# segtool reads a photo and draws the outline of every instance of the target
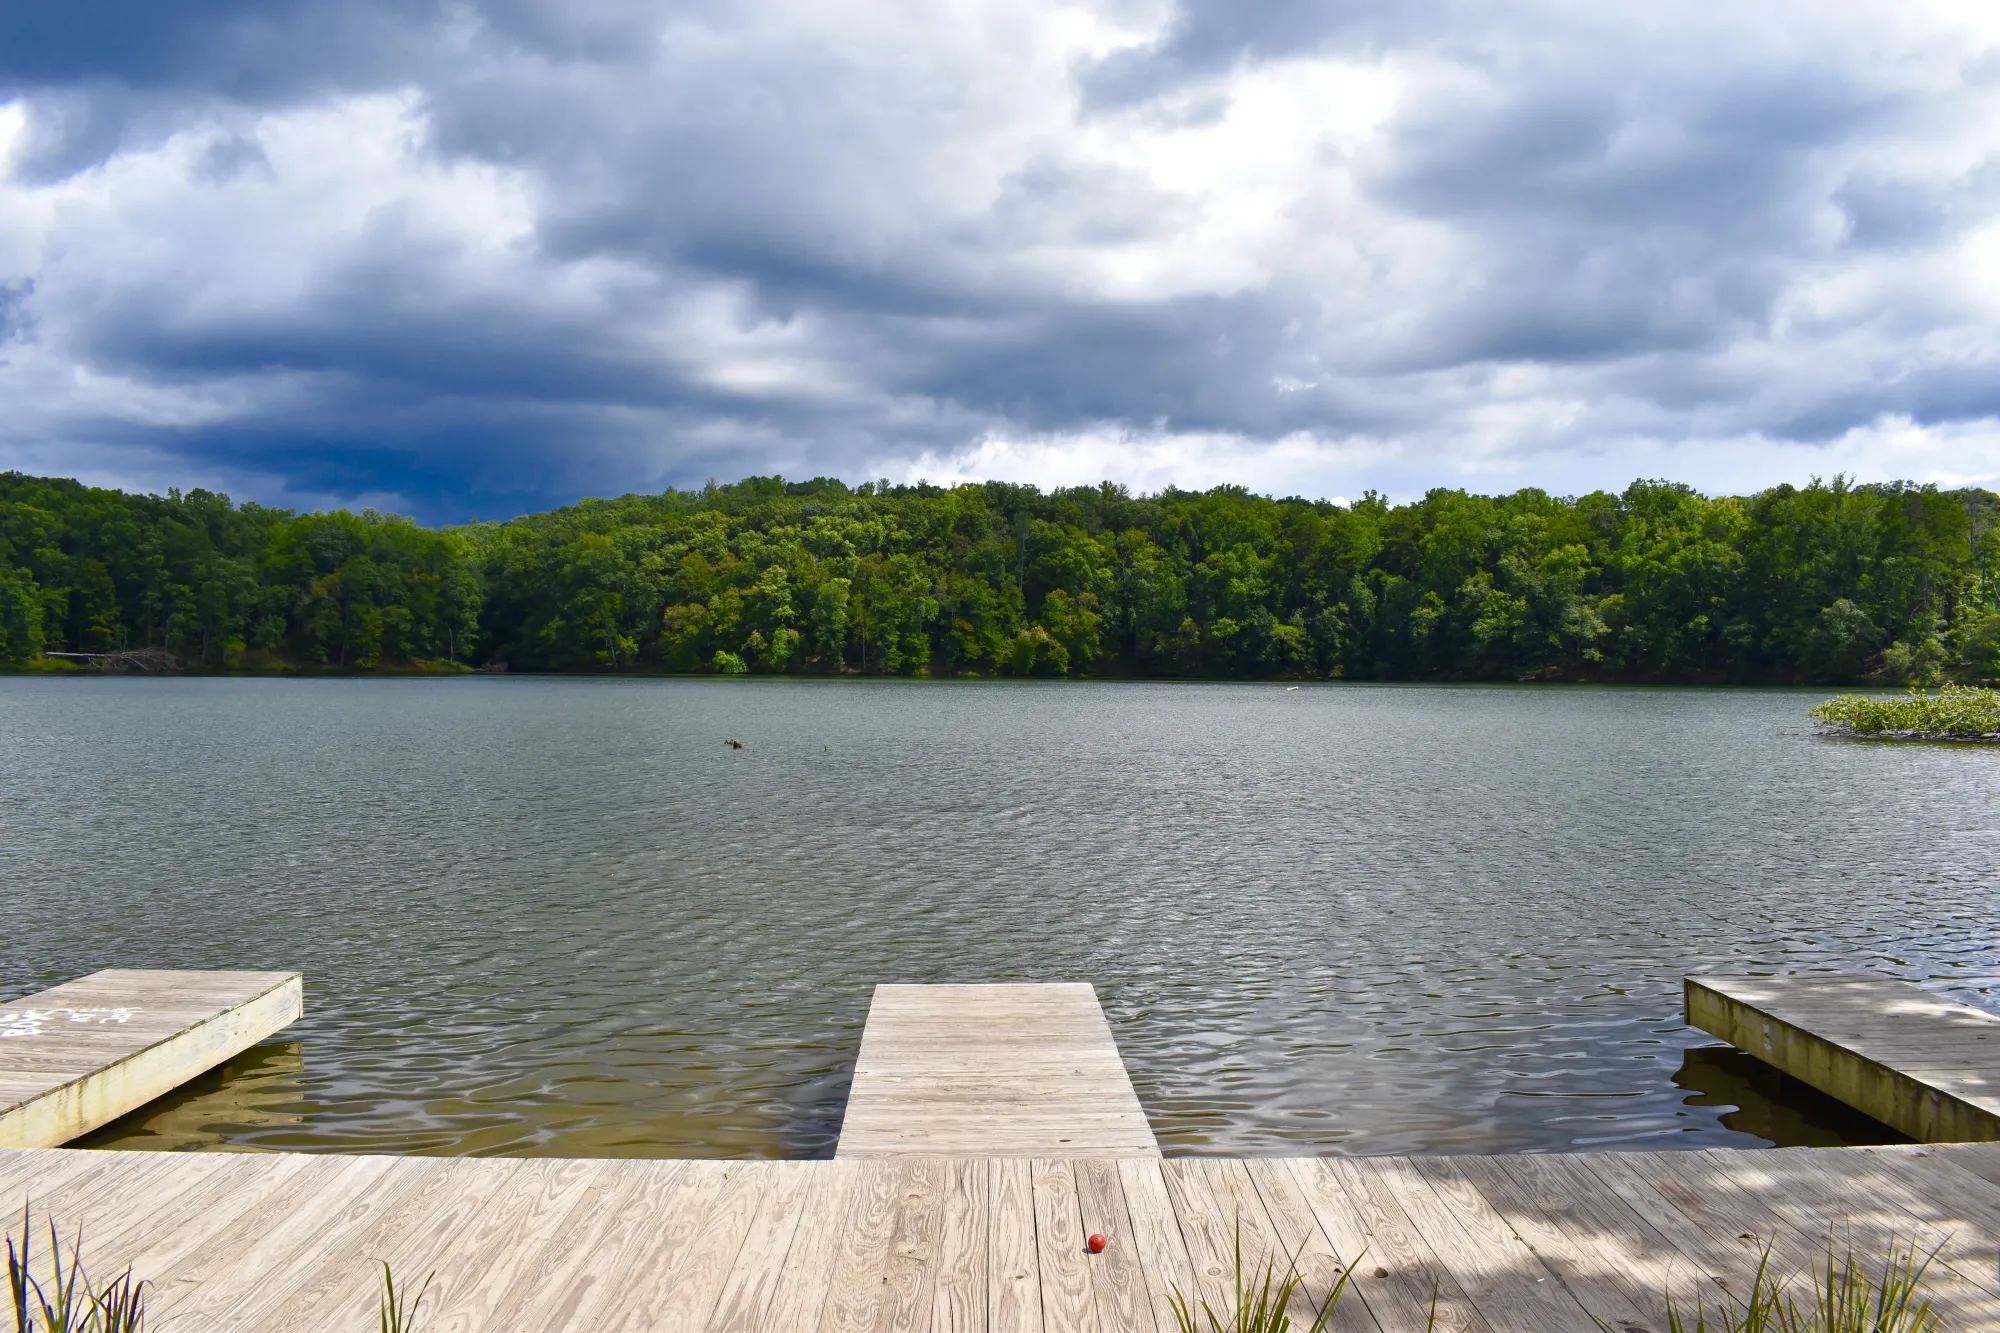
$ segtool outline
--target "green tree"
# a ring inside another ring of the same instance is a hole
[[[1984,491],[1815,481],[1735,499],[1656,480],[1568,499],[1531,489],[1490,497],[1441,488],[1403,505],[1369,493],[1351,505],[1257,496],[1237,486],[1136,496],[1112,484],[1049,491],[1000,483],[946,487],[752,477],[735,484],[591,501],[513,520],[438,530],[378,512],[293,514],[201,491],[137,497],[56,480],[0,474],[0,659],[18,668],[48,652],[165,646],[191,667],[378,670],[480,663],[553,671],[829,672],[1432,679],[1885,680],[1994,679],[2000,667],[2000,498]]]

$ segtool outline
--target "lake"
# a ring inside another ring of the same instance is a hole
[[[1855,742],[1816,734],[1804,712],[1823,692],[1548,687],[491,678],[295,680],[8,677],[0,688],[0,1000],[106,966],[301,969],[309,1016],[280,1040],[93,1138],[98,1145],[547,1155],[806,1156],[830,1154],[873,983],[1084,979],[1095,984],[1155,1130],[1168,1154],[1484,1152],[1868,1142],[1885,1132],[1681,1024],[1680,978],[1699,970],[1873,970],[1999,1008],[2000,748]]]

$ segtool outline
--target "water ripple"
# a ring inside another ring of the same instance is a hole
[[[515,1154],[795,1156],[830,1152],[874,982],[1087,979],[1096,983],[1156,1132],[1177,1153],[1493,1151],[1840,1141],[1872,1130],[1714,1049],[1679,1022],[1680,978],[1698,970],[1879,970],[1996,1008],[1994,783],[2000,751],[1839,743],[1811,733],[1801,693],[1667,690],[502,679],[423,681],[0,679],[0,997],[103,966],[288,967],[307,973],[309,1016],[279,1042],[98,1140],[141,1146]]]

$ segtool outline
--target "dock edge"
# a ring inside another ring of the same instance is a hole
[[[1923,1143],[2000,1142],[2000,1116],[1900,1071],[1808,1031],[1704,983],[1700,976],[1684,978],[1684,1005],[1687,1022],[1760,1059],[1783,1072]]]
[[[303,1015],[303,976],[291,972],[248,1000],[164,1037],[112,1063],[80,1075],[0,1113],[0,1148],[48,1148],[68,1143],[131,1113],[289,1026]]]

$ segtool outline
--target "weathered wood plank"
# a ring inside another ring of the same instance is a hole
[[[983,1333],[988,1323],[988,1231],[994,1163],[981,1159],[948,1159],[945,1163],[947,1181],[942,1234],[939,1243],[930,1322],[931,1333]]]
[[[133,1174],[118,1158],[110,1154],[49,1151],[0,1151],[0,1224],[16,1223],[20,1207],[31,1204],[40,1210],[44,1199],[58,1192],[72,1197],[80,1190],[88,1189],[90,1181],[116,1189]]]
[[[1204,1303],[1225,1318],[1235,1305],[1234,1243],[1236,1222],[1231,1200],[1218,1199],[1207,1174],[1194,1159],[1172,1159],[1161,1163],[1161,1176],[1189,1258],[1191,1280],[1180,1296],[1192,1308]],[[1251,1232],[1252,1250],[1261,1241],[1261,1232]]]
[[[284,1292],[283,1305],[264,1324],[273,1333],[305,1333],[331,1327],[366,1327],[381,1291],[379,1263],[389,1262],[401,1283],[423,1285],[424,1275],[435,1272],[440,1262],[456,1267],[466,1234],[517,1173],[504,1170],[469,1170],[445,1159],[411,1159],[394,1170],[412,1186],[377,1210],[372,1221],[329,1236],[325,1249],[314,1254],[314,1269],[270,1284]],[[436,1304],[438,1292],[432,1292],[424,1302],[427,1314]]]
[[[989,1326],[995,1333],[1040,1333],[1044,1330],[1032,1163],[1024,1158],[994,1161],[988,1228]]]
[[[523,1294],[519,1279],[523,1270],[538,1272],[557,1252],[547,1249],[550,1237],[579,1206],[589,1199],[601,1177],[595,1163],[544,1159],[501,1164],[503,1185],[471,1218],[467,1233],[434,1263],[438,1287],[427,1312],[427,1327],[439,1333],[472,1333],[477,1330],[509,1326],[510,1302]]]
[[[1937,1145],[1931,1149],[1937,1156],[1993,1184],[2000,1185],[2000,1143],[1986,1144],[1971,1143],[1963,1144]]]
[[[49,1215],[66,1225],[89,1223],[93,1247],[101,1244],[111,1249],[121,1265],[129,1260],[146,1266],[170,1261],[302,1177],[297,1197],[313,1198],[339,1160],[291,1155],[272,1160],[226,1154],[115,1154],[106,1185],[85,1191],[64,1191],[64,1197],[49,1200]],[[46,1155],[72,1155],[58,1150],[48,1150]]]
[[[1840,1181],[1828,1187],[1814,1158],[1791,1150],[1751,1153],[1711,1150],[1663,1165],[1728,1200],[1762,1205],[1824,1264],[1830,1255],[1850,1253],[1867,1266],[1877,1264],[1894,1248],[1914,1245],[1919,1253],[1948,1245],[1956,1229],[1931,1225],[1897,1204],[1893,1182],[1877,1177],[1866,1155],[1845,1158]],[[1927,1291],[1951,1326],[1966,1328],[2000,1328],[2000,1301],[1994,1297],[1990,1246],[1977,1246],[1977,1265],[1954,1263],[1942,1253],[1928,1275]]]
[[[699,1328],[717,1303],[729,1267],[745,1239],[750,1217],[769,1178],[741,1168],[768,1164],[715,1161],[685,1162],[666,1187],[670,1192],[650,1225],[642,1229],[616,1269],[615,1287],[602,1294],[582,1325],[594,1329],[651,1333],[660,1327]],[[528,1327],[533,1325],[509,1322],[505,1327]]]
[[[774,1162],[730,1162],[713,1164],[719,1168],[716,1191],[671,1269],[671,1279],[657,1284],[654,1293],[641,1300],[635,1293],[602,1322],[605,1327],[654,1333],[697,1333],[708,1325],[762,1203],[774,1183]],[[516,1319],[509,1327],[544,1326]]]
[[[297,973],[118,970],[103,971],[0,1006],[0,1148],[51,1147],[66,1143],[131,1112],[284,1028],[303,1013],[302,981]]]
[[[1687,1021],[1921,1142],[2000,1141],[2000,1018],[1899,981],[1871,976],[1806,975],[1774,977],[1704,976],[1686,978],[1684,989]]]
[[[1754,1272],[1768,1246],[1774,1272],[1794,1271],[1811,1260],[1812,1250],[1798,1245],[1795,1236],[1765,1209],[1730,1205],[1712,1193],[1686,1184],[1678,1174],[1663,1169],[1659,1160],[1679,1154],[1603,1154],[1582,1155],[1572,1161],[1604,1183],[1606,1188],[1641,1214],[1709,1277],[1716,1289],[1713,1293],[1696,1283],[1689,1294],[1712,1310],[1717,1302],[1748,1297]]]
[[[802,1220],[810,1214],[809,1202],[832,1177],[825,1163],[802,1163],[802,1171],[781,1163],[761,1163],[773,1179],[758,1210],[750,1220],[743,1243],[707,1326],[716,1333],[750,1333],[761,1328],[785,1277],[787,1265]]]
[[[647,1259],[668,1247],[676,1235],[675,1220],[696,1213],[710,1186],[680,1162],[650,1162],[641,1170],[625,1169],[599,1161],[576,1203],[551,1226],[545,1243],[531,1253],[521,1247],[513,1249],[524,1271],[498,1301],[517,1327],[613,1327],[626,1310],[644,1298],[645,1289],[635,1281],[637,1274],[656,1271]]]
[[[1642,1181],[1694,1224],[1690,1235],[1679,1241],[1684,1252],[1697,1255],[1736,1302],[1748,1297],[1758,1261],[1768,1252],[1771,1274],[1780,1277],[1806,1273],[1825,1264],[1830,1242],[1844,1250],[1850,1242],[1857,1257],[1869,1264],[1882,1258],[1891,1239],[1906,1242],[1925,1235],[1913,1218],[1883,1206],[1860,1187],[1831,1202],[1815,1195],[1789,1167],[1739,1174],[1738,1159],[1790,1156],[1801,1149],[1766,1153],[1711,1150],[1698,1152],[1593,1157],[1591,1167],[1608,1180]],[[1980,1328],[1996,1326],[1991,1298],[1969,1284],[1947,1264],[1932,1271],[1926,1289],[1951,1327]],[[1850,1155],[1854,1150],[1821,1150]]]
[[[884,1274],[899,1211],[902,1180],[895,1161],[870,1158],[862,1163],[863,1168],[851,1205],[841,1224],[831,1284],[818,1326],[822,1333],[871,1333],[882,1301]]]
[[[1361,1242],[1345,1253],[1337,1249],[1320,1225],[1286,1159],[1251,1159],[1240,1164],[1256,1189],[1272,1224],[1278,1243],[1302,1277],[1316,1316],[1339,1288],[1338,1304],[1328,1326],[1339,1333],[1374,1333],[1378,1326],[1359,1287],[1360,1274],[1348,1271],[1361,1257]]]
[[[1494,1333],[1454,1274],[1413,1224],[1388,1180],[1358,1166],[1355,1158],[1296,1159],[1291,1164],[1303,1192],[1337,1252],[1359,1256],[1352,1261],[1362,1274],[1356,1281],[1372,1314],[1387,1333],[1419,1333],[1430,1328],[1434,1312],[1436,1333]]]
[[[372,1306],[379,1278],[375,1260],[401,1256],[395,1249],[383,1254],[367,1254],[351,1243],[424,1187],[428,1172],[395,1170],[395,1159],[348,1158],[324,1194],[275,1223],[270,1212],[254,1222],[261,1228],[252,1244],[244,1247],[239,1223],[234,1244],[210,1241],[224,1262],[192,1285],[184,1302],[176,1306],[176,1322],[195,1327],[219,1327],[231,1319],[259,1329],[308,1329],[325,1324],[301,1308],[303,1293],[332,1288],[337,1327],[342,1293],[348,1294],[347,1307]]]
[[[1664,1330],[1664,1313],[1669,1297],[1690,1309],[1703,1298],[1712,1303],[1718,1295],[1711,1278],[1694,1258],[1682,1252],[1670,1238],[1573,1155],[1555,1154],[1452,1158],[1442,1164],[1425,1163],[1426,1171],[1457,1171],[1470,1180],[1588,1311],[1616,1327]]]
[[[1085,1256],[1101,1333],[1156,1333],[1156,1325],[1121,1179],[1114,1159],[1080,1159],[1073,1166],[1083,1235],[1102,1234],[1106,1242],[1103,1252]]]
[[[809,1195],[801,1212],[780,1280],[762,1327],[775,1330],[817,1329],[833,1282],[845,1220],[854,1204],[862,1177],[861,1163],[854,1160],[810,1164],[820,1179],[819,1187]]]
[[[1805,1219],[1843,1217],[1857,1195],[1865,1199],[1870,1216],[1890,1233],[1923,1240],[1922,1249],[1937,1248],[1937,1260],[1951,1266],[1962,1279],[1992,1294],[2000,1294],[2000,1277],[1996,1277],[1992,1258],[2000,1248],[2000,1201],[1986,1183],[1937,1158],[1932,1150],[1882,1150],[1863,1148],[1842,1156],[1837,1173],[1822,1158],[1790,1152],[1775,1154],[1769,1168],[1748,1184],[1759,1191],[1778,1190],[1792,1207],[1806,1206]]]
[[[836,1153],[839,1157],[884,1156],[1158,1157],[1158,1147],[1091,986],[1078,983],[1030,985],[877,986],[873,996]]]
[[[1291,1272],[1293,1261],[1292,1249],[1285,1245],[1281,1229],[1269,1212],[1263,1195],[1257,1188],[1244,1162],[1225,1159],[1207,1159],[1200,1162],[1199,1169],[1206,1176],[1218,1206],[1226,1208],[1234,1219],[1240,1219],[1244,1234],[1243,1257],[1246,1280],[1260,1285],[1267,1271],[1274,1287],[1280,1287]],[[1311,1292],[1302,1289],[1296,1292],[1287,1313],[1301,1325],[1309,1325],[1319,1312]]]
[[[385,1157],[327,1157],[314,1159],[225,1226],[207,1232],[197,1247],[178,1251],[170,1267],[181,1288],[176,1299],[160,1311],[163,1326],[215,1327],[241,1306],[256,1306],[259,1313],[269,1309],[268,1302],[307,1278],[317,1266],[312,1255],[329,1227],[369,1209],[374,1198],[380,1197],[397,1159]],[[257,1326],[247,1317],[243,1326]]]
[[[1418,1167],[1423,1158],[1356,1158],[1357,1168],[1373,1174],[1393,1196],[1496,1333],[1601,1333],[1599,1326],[1481,1196],[1460,1178],[1444,1173],[1428,1176]]]
[[[504,1327],[563,1333],[591,1330],[852,1330],[856,1333],[1172,1333],[1168,1293],[1185,1291],[1226,1315],[1234,1301],[1238,1236],[1247,1277],[1282,1276],[1295,1257],[1307,1285],[1293,1322],[1309,1319],[1348,1262],[1358,1269],[1334,1324],[1345,1333],[1419,1333],[1436,1289],[1440,1330],[1660,1333],[1670,1291],[1685,1309],[1743,1295],[1766,1247],[1780,1276],[1824,1262],[1828,1240],[1878,1261],[1889,1242],[1944,1243],[1928,1289],[1954,1328],[2000,1327],[2000,1192],[1960,1163],[1985,1161],[1969,1149],[1894,1148],[1582,1155],[1563,1157],[1269,1160],[889,1158],[809,1162],[511,1161],[281,1155],[0,1151],[0,1189],[34,1185],[37,1213],[84,1232],[87,1257],[100,1272],[132,1264],[153,1286],[153,1323],[275,1333],[369,1325],[383,1258],[409,1289],[436,1272],[425,1323],[440,1333]],[[1086,1252],[1091,1231],[1109,1239],[1102,1255]]]
[[[1043,1317],[1046,1328],[1071,1333],[1096,1333],[1096,1316],[1073,1162],[1066,1160],[1037,1160],[1031,1164]]]
[[[1156,1329],[1169,1333],[1177,1327],[1172,1308],[1174,1294],[1195,1291],[1194,1269],[1163,1177],[1164,1162],[1122,1158],[1114,1163],[1123,1189],[1132,1230],[1132,1243],[1143,1275]]]
[[[930,1327],[936,1270],[949,1196],[949,1162],[945,1159],[902,1159],[897,1162],[899,1185],[896,1219],[882,1281],[882,1303],[875,1322],[876,1333],[920,1333]]]

